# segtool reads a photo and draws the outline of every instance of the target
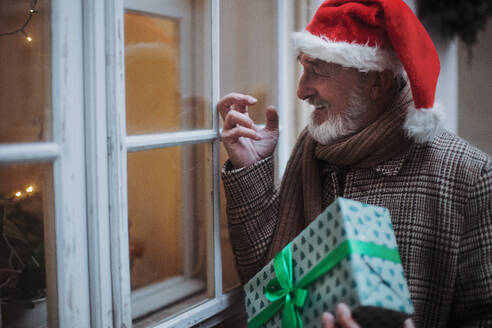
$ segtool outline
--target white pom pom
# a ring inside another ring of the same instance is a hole
[[[435,103],[433,108],[416,109],[413,104],[408,108],[408,112],[404,128],[408,136],[412,138],[419,143],[424,143],[433,140],[442,128],[442,123],[445,117],[442,104]]]

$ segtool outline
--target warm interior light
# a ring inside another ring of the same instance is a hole
[[[32,38],[29,36],[27,36],[26,39],[29,43],[30,42],[32,41]]]
[[[26,189],[27,194],[28,193],[32,193],[34,188],[33,188],[32,184],[30,187],[29,185]]]
[[[17,197],[21,197],[22,196],[22,192],[18,191],[15,193],[16,198]]]

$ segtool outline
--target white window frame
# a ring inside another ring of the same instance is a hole
[[[163,281],[132,291],[132,318],[136,318],[175,302],[206,288],[206,283],[190,277],[193,265],[194,251],[193,246],[193,231],[192,214],[184,212],[183,217],[183,275],[173,277]],[[181,77],[180,86],[182,99],[194,95],[193,86],[190,82],[193,77],[192,71],[195,64],[191,55],[190,45],[192,41],[189,37],[194,35],[190,29],[192,17],[191,1],[175,0],[160,1],[152,0],[124,0],[125,10],[140,13],[146,13],[172,19],[180,22],[180,67]],[[177,133],[177,144],[172,140],[176,133],[171,134],[165,133],[146,135],[138,135],[126,136],[127,151],[132,152],[201,143],[213,141],[216,137],[216,130],[195,130],[191,133],[187,131]],[[182,200],[184,210],[191,208],[186,205],[194,203],[188,188],[193,183],[188,176],[182,176],[182,182],[184,187]],[[182,157],[182,166],[186,172],[187,167],[194,164]]]
[[[84,111],[82,38],[82,1],[66,0],[51,0],[51,22],[53,27],[51,31],[51,82],[53,125],[53,141],[46,142],[0,144],[0,164],[5,165],[20,163],[52,162],[53,186],[46,186],[48,191],[54,191],[54,213],[46,213],[45,230],[45,237],[48,301],[48,323],[50,327],[90,327],[89,273],[87,248],[86,197],[84,138]]]
[[[125,136],[125,108],[123,103],[108,108],[108,122],[118,122],[119,127],[113,129],[109,138],[109,147],[112,151],[109,164],[110,178],[115,176],[115,180],[109,182],[110,186],[126,183],[126,152],[156,149],[164,147],[173,147],[207,142],[212,144],[214,178],[213,182],[214,192],[214,210],[213,221],[207,229],[209,243],[208,248],[208,253],[213,255],[213,261],[209,262],[208,276],[212,278],[208,282],[208,287],[212,289],[214,297],[176,316],[167,319],[153,326],[161,328],[168,327],[188,327],[201,322],[229,308],[234,304],[240,304],[242,292],[238,289],[224,295],[222,288],[222,276],[220,242],[220,235],[219,172],[221,163],[219,163],[219,132],[218,115],[214,109],[220,96],[220,8],[219,0],[211,0],[212,20],[211,24],[212,46],[212,129],[134,136]],[[110,207],[118,206],[125,208],[115,217],[111,216],[111,222],[117,225],[121,229],[113,229],[112,241],[117,240],[120,244],[119,248],[113,245],[111,249],[118,248],[117,261],[113,260],[112,272],[124,266],[126,272],[119,274],[120,280],[116,285],[120,288],[125,288],[122,304],[127,305],[114,310],[121,319],[120,323],[131,325],[131,305],[131,295],[129,291],[128,260],[128,240],[123,240],[118,236],[122,231],[127,235],[127,204],[122,201],[126,196],[125,186],[119,189],[121,196],[110,201]],[[293,95],[286,90],[292,87],[293,79],[290,75],[290,71],[281,69],[288,66],[290,53],[284,51],[289,47],[288,34],[285,30],[289,28],[287,16],[292,14],[292,7],[281,0],[277,0],[278,15],[278,35],[288,35],[279,39],[278,53],[279,57],[278,77],[279,81],[285,81],[279,87],[279,108],[288,108],[287,95]],[[117,17],[116,27],[106,27],[106,34],[108,39],[114,37],[110,44],[114,47],[112,53],[119,54],[116,66],[106,68],[112,71],[111,76],[118,79],[118,83],[112,83],[113,86],[118,85],[118,89],[107,90],[115,103],[124,98],[124,66],[123,62],[124,46],[122,37],[115,44],[116,36],[122,35],[123,7],[122,1],[113,1],[118,7],[120,13],[119,18],[115,7],[113,12],[108,14],[108,21]],[[278,148],[280,156],[279,161],[281,167],[285,167],[288,155],[289,147]],[[281,121],[281,130],[285,124],[288,120]],[[279,145],[284,143],[282,133]],[[134,7],[128,9],[140,9]],[[114,291],[118,289],[113,286]]]
[[[130,290],[128,239],[120,236],[128,236],[126,189],[126,162],[127,152],[147,150],[203,143],[208,143],[212,144],[213,189],[214,196],[213,207],[213,221],[207,222],[207,248],[208,254],[212,254],[213,260],[209,262],[207,271],[209,293],[215,295],[210,300],[156,326],[160,327],[187,326],[201,321],[229,306],[228,298],[222,294],[222,276],[213,272],[221,273],[219,222],[219,145],[218,114],[212,109],[212,128],[200,130],[132,136],[126,136],[124,77],[124,45],[123,34],[123,1],[107,1],[112,3],[106,15],[106,38],[107,52],[114,61],[106,67],[107,77],[107,93],[112,98],[108,102],[107,114],[108,128],[109,168],[109,188],[114,190],[110,192],[109,204],[114,213],[110,210],[112,272],[113,290],[117,294],[112,297],[117,305],[113,310],[115,314],[115,326],[119,327],[123,325],[131,326],[132,310],[132,298]],[[212,96],[214,109],[219,95],[219,44],[218,35],[219,21],[212,19]],[[212,16],[219,17],[219,0],[212,0],[211,4]],[[137,301],[147,290],[133,296],[133,301]],[[133,310],[140,310],[137,306]]]
[[[211,25],[212,127],[208,129],[126,137],[124,43],[124,0],[51,0],[53,142],[0,144],[0,164],[53,162],[54,220],[45,223],[47,257],[48,321],[49,327],[132,327],[132,295],[130,287],[127,186],[127,152],[204,143],[211,143],[213,176],[213,218],[207,225],[207,251],[214,258],[207,264],[208,288],[213,297],[179,314],[150,324],[155,327],[187,327],[206,322],[204,326],[212,326],[222,320],[216,315],[241,303],[242,293],[239,288],[224,294],[222,287],[222,275],[220,225],[220,208],[219,117],[214,109],[220,96],[220,0],[211,0]],[[276,0],[278,12],[278,82],[278,102],[281,113],[281,132],[290,129],[287,117],[293,109],[288,100],[292,95],[294,79],[291,75],[288,34],[293,6],[282,0]],[[279,143],[279,175],[283,171],[291,146],[282,132]]]

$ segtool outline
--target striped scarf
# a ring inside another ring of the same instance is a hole
[[[349,166],[355,168],[366,168],[373,167],[390,159],[400,154],[408,148],[410,141],[404,134],[403,126],[410,101],[409,88],[404,89],[399,94],[384,113],[377,120],[354,135],[330,145],[321,145],[312,138],[306,128],[300,134],[287,165],[282,181],[280,192],[280,200],[279,221],[274,234],[267,260],[271,259],[322,212],[322,190],[319,166],[319,161],[323,161],[336,166]]]

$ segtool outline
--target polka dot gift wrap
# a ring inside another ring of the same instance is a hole
[[[246,309],[249,327],[287,327],[300,328],[321,327],[321,314],[326,311],[334,313],[337,304],[343,302],[351,308],[354,317],[362,327],[401,327],[405,319],[413,314],[413,308],[398,252],[388,209],[369,205],[343,198],[338,198],[271,261],[248,282],[244,285]]]

